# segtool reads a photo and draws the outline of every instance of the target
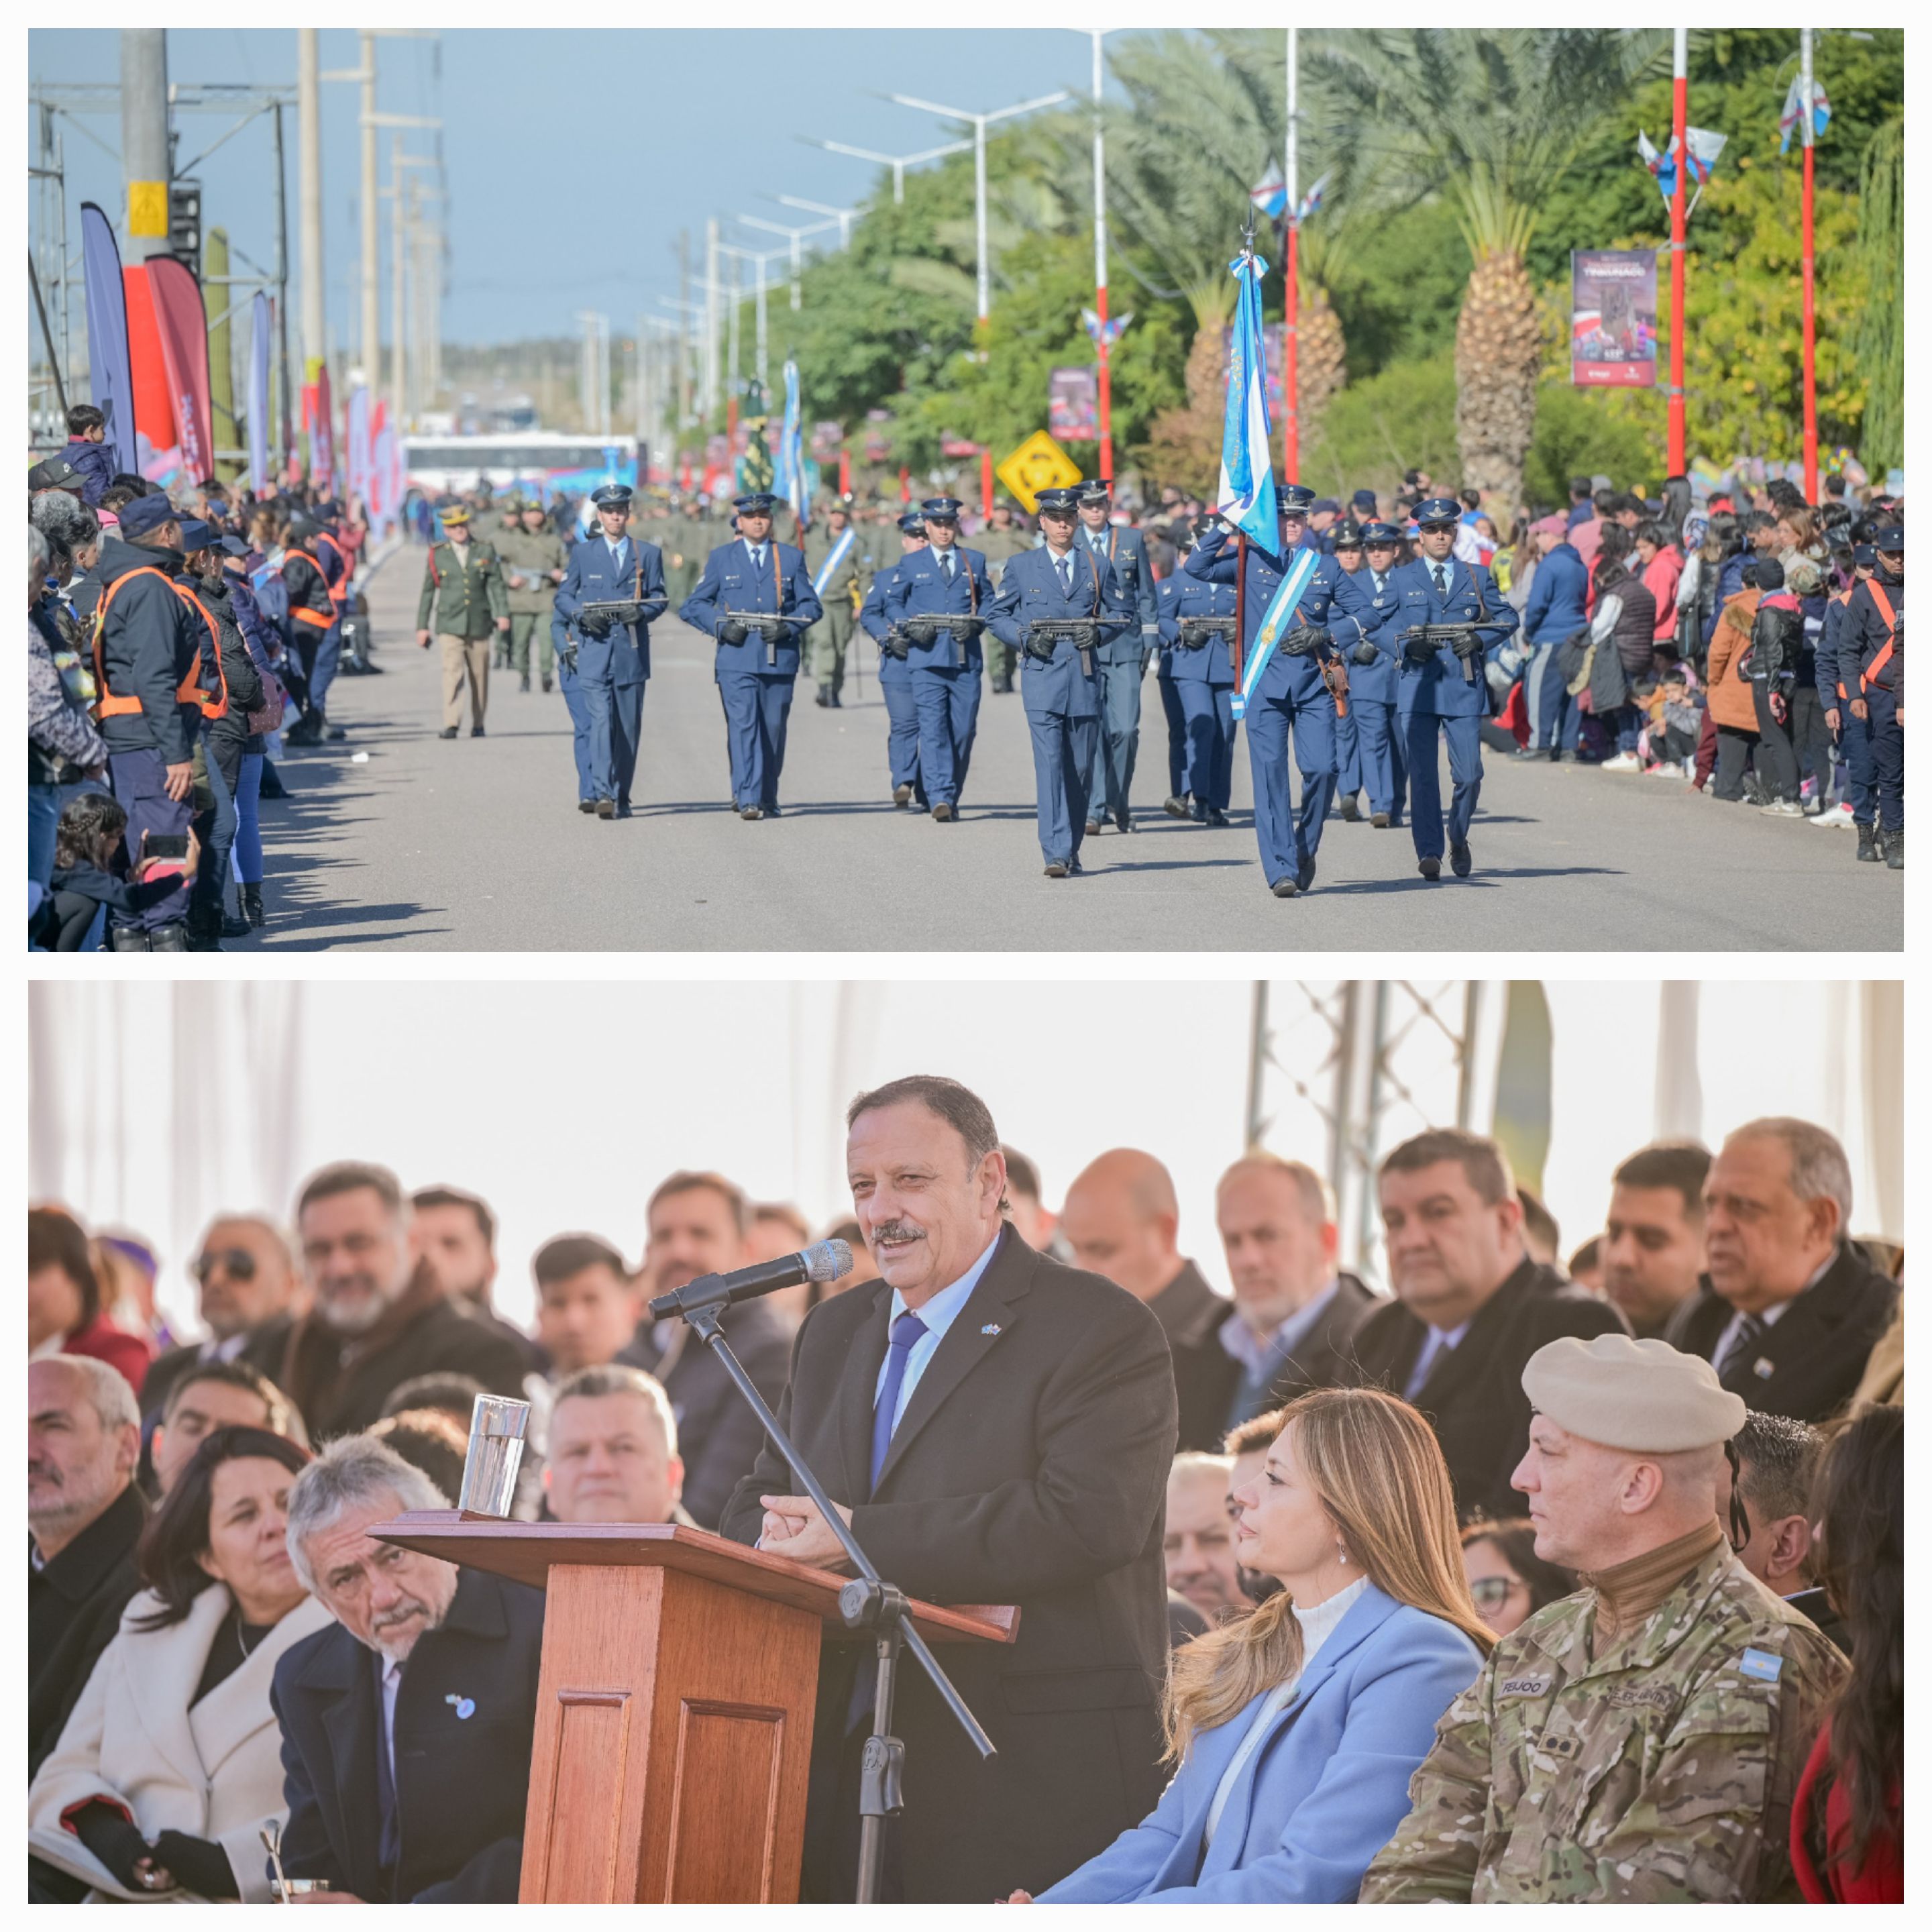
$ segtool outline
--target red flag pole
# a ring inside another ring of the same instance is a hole
[[[982,518],[989,520],[993,506],[994,473],[990,446],[982,446],[980,451],[981,508]]]
[[[1668,392],[1667,474],[1675,476],[1686,474],[1686,410],[1684,366],[1687,191],[1689,165],[1688,139],[1688,28],[1675,29],[1673,59],[1673,123],[1677,168],[1671,202],[1671,327],[1670,386]]]
[[[842,495],[849,494],[850,491],[850,463],[849,448],[842,442],[839,454],[839,490]]]
[[[1814,190],[1814,122],[1811,29],[1801,29],[1801,128],[1803,146],[1802,238],[1802,290],[1803,456],[1805,497],[1809,502],[1817,500],[1817,440],[1815,320]]]

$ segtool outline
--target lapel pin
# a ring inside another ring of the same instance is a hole
[[[1768,1379],[1775,1373],[1775,1364],[1768,1358],[1761,1357],[1754,1363],[1754,1372],[1760,1379]]]
[[[980,1331],[983,1336],[995,1336],[1001,1332],[1000,1325],[996,1323],[984,1324]]]
[[[445,1702],[454,1708],[458,1720],[466,1720],[473,1715],[476,1707],[473,1699],[454,1693],[446,1694]]]

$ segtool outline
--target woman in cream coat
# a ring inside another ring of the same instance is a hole
[[[280,1737],[268,1694],[276,1662],[290,1647],[332,1621],[296,1579],[284,1547],[287,1492],[308,1452],[265,1430],[227,1426],[205,1440],[145,1533],[137,1554],[144,1582],[29,1791],[30,1896],[40,1899],[271,1899],[262,1829],[284,1820]]]

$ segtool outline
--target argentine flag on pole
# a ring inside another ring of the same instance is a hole
[[[1240,285],[1232,339],[1226,396],[1223,444],[1215,510],[1250,540],[1272,550],[1280,541],[1270,448],[1259,286],[1268,267],[1249,248],[1230,266]]]
[[[810,507],[809,488],[803,452],[799,370],[796,362],[788,360],[784,366],[785,404],[777,470],[782,488],[801,529],[808,518]]]

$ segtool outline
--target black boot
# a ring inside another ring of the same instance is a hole
[[[280,800],[287,797],[286,790],[283,785],[272,761],[265,758],[263,760],[259,796],[263,800]]]
[[[1898,830],[1882,836],[1882,842],[1886,864],[1890,869],[1904,869],[1904,831],[1902,827]]]
[[[225,922],[224,907],[218,902],[214,904],[196,904],[191,906],[184,927],[185,950],[194,951],[220,951]],[[161,934],[158,929],[154,937],[158,940]]]
[[[232,939],[250,936],[253,928],[243,910],[230,912],[224,899],[221,915],[219,937],[224,939]]]
[[[1878,847],[1876,824],[1861,823],[1857,825],[1858,842],[1856,856],[1859,862],[1878,862],[1882,856]]]
[[[311,706],[296,724],[284,734],[284,745],[295,746],[310,746],[320,742],[322,736],[322,715],[319,710]]]
[[[240,888],[242,910],[248,925],[251,928],[259,929],[266,925],[266,915],[262,901],[261,885],[243,884]]]
[[[190,946],[188,927],[185,922],[176,920],[155,928],[148,937],[148,950],[155,952],[184,952],[190,950],[220,950],[218,941],[212,941],[204,946],[198,948]]]
[[[830,685],[822,682],[818,687],[815,704],[818,708],[830,708],[831,703],[831,695]]]
[[[144,928],[130,926],[114,926],[109,929],[110,949],[115,952],[138,952],[149,951],[149,935]]]

